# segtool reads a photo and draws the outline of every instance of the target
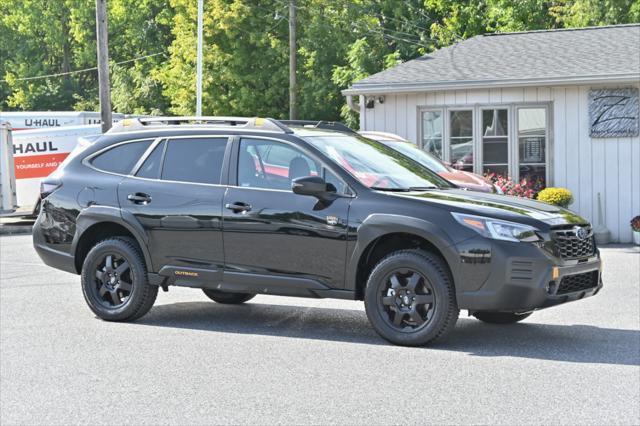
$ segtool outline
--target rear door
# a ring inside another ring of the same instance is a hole
[[[190,136],[186,137],[172,137],[156,141],[136,168],[133,175],[123,180],[119,187],[118,194],[121,207],[125,212],[133,215],[146,231],[149,238],[149,249],[155,271],[181,282],[175,283],[186,285],[201,285],[205,283],[214,283],[220,279],[224,260],[222,241],[222,203],[226,187],[221,178],[227,152],[228,136]]]

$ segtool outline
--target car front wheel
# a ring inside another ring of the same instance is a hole
[[[456,301],[454,286],[443,262],[439,256],[419,250],[403,250],[388,255],[377,264],[369,276],[365,292],[365,307],[367,315],[374,329],[385,339],[396,344],[410,346],[422,346],[446,335],[454,328],[459,312]]]

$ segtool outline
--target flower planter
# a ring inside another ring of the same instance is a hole
[[[636,231],[635,231],[631,234],[633,234],[633,241],[635,244],[640,246],[640,232]]]

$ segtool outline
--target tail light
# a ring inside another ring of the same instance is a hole
[[[54,179],[47,178],[41,181],[40,188],[40,195],[41,199],[45,198],[56,190],[62,185],[61,181]]]

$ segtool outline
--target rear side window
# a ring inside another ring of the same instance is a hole
[[[146,178],[155,179],[159,178],[161,169],[164,150],[165,145],[166,141],[162,141],[145,160],[138,171],[136,176]]]
[[[196,183],[215,184],[219,184],[221,179],[221,174],[225,151],[227,143],[227,138],[187,138],[183,139],[168,140],[161,178],[167,180]]]
[[[91,160],[91,164],[96,168],[103,171],[120,174],[126,174],[130,173],[133,167],[151,144],[152,139],[120,144],[98,155]]]

